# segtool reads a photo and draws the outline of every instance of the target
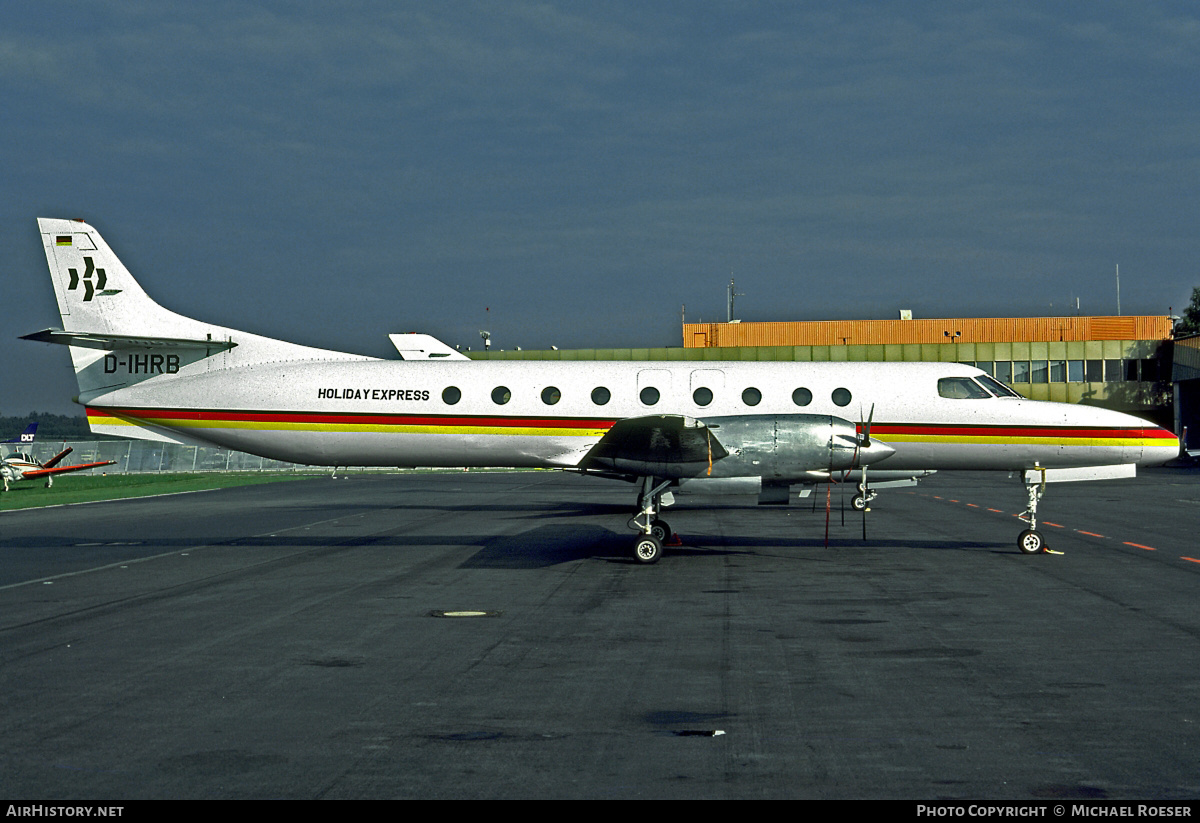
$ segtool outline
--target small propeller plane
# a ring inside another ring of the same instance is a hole
[[[57,465],[74,450],[68,447],[45,462],[40,463],[33,459],[29,453],[19,451],[6,455],[0,465],[4,492],[9,491],[10,482],[46,477],[46,488],[53,486],[53,475],[74,472],[113,464],[117,461],[105,461],[66,466]],[[19,437],[0,442],[6,444],[32,445],[35,439],[38,422],[32,422]]]
[[[39,218],[39,228],[63,325],[24,337],[68,346],[92,431],[176,443],[216,445],[276,459],[312,465],[552,468],[632,482],[637,490],[633,558],[642,563],[656,562],[673,531],[658,515],[676,491],[757,492],[761,502],[786,501],[792,488],[856,477],[865,506],[873,494],[867,477],[898,483],[939,469],[1020,472],[1029,492],[1028,527],[1017,540],[1021,551],[1032,554],[1045,549],[1035,516],[1046,482],[1135,476],[1136,467],[1160,464],[1176,456],[1179,442],[1171,432],[1127,414],[1093,407],[1027,400],[979,369],[957,363],[473,361],[426,335],[392,335],[400,360],[388,360],[297,345],[181,316],[159,305],[148,296],[94,227],[82,221]]]

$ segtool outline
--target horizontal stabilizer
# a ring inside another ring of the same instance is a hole
[[[105,350],[114,350],[120,348],[135,348],[158,349],[170,348],[181,349],[205,349],[211,351],[222,351],[231,349],[237,346],[235,342],[193,338],[148,337],[105,333],[71,332],[58,329],[47,329],[42,331],[22,336],[20,339]]]

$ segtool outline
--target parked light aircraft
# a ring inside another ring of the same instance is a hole
[[[635,559],[655,562],[672,530],[658,515],[675,490],[756,491],[768,499],[800,484],[837,481],[857,470],[869,499],[868,475],[887,471],[894,479],[944,469],[1021,471],[1029,493],[1028,524],[1017,545],[1027,554],[1044,550],[1035,515],[1047,481],[1129,477],[1141,466],[1159,464],[1178,454],[1174,434],[1130,415],[1097,408],[1026,400],[979,369],[955,363],[473,361],[427,335],[393,335],[401,360],[387,360],[296,345],[181,316],[158,305],[146,294],[92,226],[80,221],[42,218],[38,222],[63,325],[25,338],[68,345],[92,431],[170,442],[217,445],[282,460],[314,465],[525,467],[555,468],[635,482],[637,489]]]
[[[66,466],[57,466],[61,461],[72,452],[73,448],[67,448],[44,463],[40,463],[33,459],[29,453],[18,451],[4,456],[0,468],[4,491],[9,491],[10,483],[18,481],[46,477],[46,488],[53,486],[53,476],[57,474],[75,472],[115,463],[115,461],[106,461]],[[20,444],[30,446],[34,443],[38,422],[33,422],[17,437],[0,442],[4,444]]]

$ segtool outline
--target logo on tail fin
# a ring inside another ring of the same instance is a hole
[[[105,296],[119,293],[121,290],[105,290],[107,279],[105,269],[95,267],[92,257],[84,256],[85,270],[82,276],[82,282],[85,292],[83,302],[90,302],[97,293]],[[68,290],[74,290],[81,284],[81,278],[76,268],[70,266],[68,270],[70,277]],[[92,279],[93,272],[96,276],[94,285]]]

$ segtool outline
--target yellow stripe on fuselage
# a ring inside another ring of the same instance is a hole
[[[170,429],[226,429],[268,431],[371,432],[391,433],[530,436],[555,437],[573,436],[578,437],[602,437],[608,429],[583,429],[567,427],[474,426],[452,425],[358,424],[277,421],[195,420],[172,418],[139,417],[136,422],[123,418],[107,416],[94,421],[98,425],[123,425],[136,427],[145,423]]]
[[[937,435],[889,434],[877,436],[879,440],[888,444],[907,443],[926,443],[968,445],[1001,445],[1060,446],[1149,447],[1162,445],[1162,439],[1146,438],[1069,437],[1059,436],[1038,437]]]

